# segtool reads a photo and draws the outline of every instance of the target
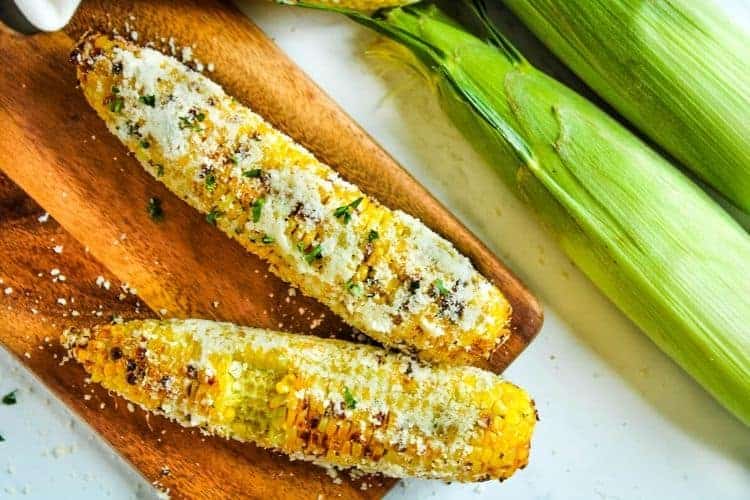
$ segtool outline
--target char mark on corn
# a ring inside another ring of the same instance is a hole
[[[149,411],[159,413],[187,427],[198,426],[207,432],[277,450],[298,459],[396,477],[412,476],[453,481],[475,481],[506,478],[528,462],[530,440],[536,418],[533,402],[523,390],[492,373],[477,368],[425,364],[409,356],[349,342],[242,327],[203,320],[146,320],[97,327],[91,330],[67,330],[61,339],[73,358],[80,362],[93,380]]]
[[[509,337],[510,305],[498,288],[477,272],[468,259],[418,220],[398,210],[391,210],[340,177],[335,171],[227,94],[214,82],[160,52],[105,35],[93,35],[85,38],[74,52],[79,81],[86,98],[110,128],[134,154],[144,168],[192,206],[206,214],[206,219],[252,252],[265,259],[274,273],[329,307],[351,325],[388,346],[417,353],[422,359],[492,368],[491,355]]]

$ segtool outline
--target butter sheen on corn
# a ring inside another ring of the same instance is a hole
[[[413,476],[454,481],[475,481],[506,478],[526,465],[536,414],[532,400],[523,390],[492,373],[472,367],[428,366],[406,355],[386,351],[381,348],[342,341],[282,333],[202,320],[148,320],[96,327],[92,330],[69,329],[62,335],[62,342],[96,382],[148,410],[165,416],[187,427],[199,426],[208,433],[249,442],[319,464],[397,477]]]
[[[94,34],[82,41],[74,52],[80,85],[87,99],[107,125],[135,155],[147,171],[247,249],[268,261],[272,272],[326,305],[351,325],[388,346],[415,353],[427,360],[492,368],[490,358],[509,336],[510,304],[496,286],[478,273],[467,258],[418,220],[398,210],[391,210],[339,177],[337,173],[230,96],[211,80],[153,49],[140,48],[120,38]]]

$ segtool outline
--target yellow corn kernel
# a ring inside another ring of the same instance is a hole
[[[76,53],[78,80],[86,98],[108,126],[134,154],[146,170],[193,207],[207,214],[207,219],[246,248],[269,262],[271,271],[323,303],[357,329],[388,346],[410,351],[427,360],[491,368],[489,357],[509,337],[510,304],[496,286],[482,276],[451,244],[402,211],[389,209],[348,182],[262,118],[224,93],[218,85],[175,60],[150,48],[140,48],[123,39],[94,34],[82,41]]]
[[[413,476],[454,481],[473,481],[505,478],[527,463],[531,436],[536,420],[534,405],[525,392],[496,375],[476,368],[423,364],[407,356],[376,347],[329,339],[274,332],[200,320],[150,320],[103,326],[90,330],[67,330],[62,338],[72,357],[80,362],[94,380],[147,410],[162,414],[186,426],[200,426],[209,432],[334,466],[397,477]],[[485,403],[486,393],[500,394],[504,404],[500,406]],[[467,390],[463,385],[470,379],[475,389]],[[406,376],[409,380],[408,391],[402,383]]]

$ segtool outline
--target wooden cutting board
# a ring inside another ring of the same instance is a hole
[[[0,168],[63,226],[41,225],[23,209],[30,203],[9,187],[0,211],[0,275],[15,291],[0,298],[12,308],[0,307],[0,340],[91,424],[150,480],[170,488],[174,497],[251,498],[368,498],[381,496],[393,482],[367,477],[368,490],[347,479],[337,486],[317,467],[290,461],[250,446],[202,437],[156,418],[146,419],[140,410],[131,415],[124,402],[83,384],[83,371],[72,364],[59,366],[61,352],[55,340],[64,325],[100,323],[114,313],[126,317],[146,316],[203,317],[303,333],[351,336],[351,330],[319,303],[299,295],[269,273],[264,263],[227,238],[143,171],[84,101],[67,58],[74,41],[87,29],[136,31],[140,42],[174,38],[176,46],[192,45],[195,57],[216,67],[211,76],[229,92],[304,145],[348,179],[389,206],[410,213],[453,242],[488,277],[500,287],[513,305],[512,336],[492,361],[499,372],[521,352],[542,326],[541,306],[503,264],[395,162],[234,7],[215,1],[91,1],[85,2],[64,32],[23,37],[0,26],[0,57],[6,64],[0,74]],[[161,198],[165,214],[163,222],[153,222],[146,212],[149,197]],[[100,274],[112,284],[109,292],[95,285]],[[58,267],[67,280],[54,282],[50,271]],[[63,244],[63,254],[52,251],[57,244]],[[124,282],[128,291],[113,290]],[[164,464],[172,472],[162,475]],[[82,395],[95,391],[89,400]]]

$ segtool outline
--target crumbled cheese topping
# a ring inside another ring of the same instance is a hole
[[[284,449],[288,432],[298,432],[297,427],[283,427],[285,419],[271,419],[266,415],[277,396],[290,397],[289,404],[325,410],[316,418],[351,421],[360,434],[389,451],[375,461],[365,455],[354,462],[361,470],[399,476],[415,474],[413,458],[406,462],[398,454],[407,449],[416,450],[416,456],[429,454],[450,462],[445,478],[452,478],[454,468],[473,461],[474,446],[481,442],[491,419],[501,407],[505,383],[496,374],[473,367],[431,366],[405,355],[386,351],[381,348],[336,340],[282,333],[203,320],[146,320],[111,327],[118,344],[102,344],[112,340],[88,331],[67,331],[63,337],[68,348],[85,347],[91,344],[104,347],[106,354],[99,363],[126,363],[129,384],[143,384],[147,392],[137,391],[137,402],[147,410],[156,411],[187,426],[198,426],[222,436],[245,439],[243,418],[249,427],[255,428],[259,419],[263,423],[252,437],[260,446]],[[284,450],[298,458],[336,466],[337,461],[328,457],[308,455],[298,450]],[[190,397],[194,381],[215,388],[199,398]],[[217,417],[217,411],[223,414],[230,409],[234,419],[227,422]],[[441,468],[423,464],[436,477],[441,477]],[[94,367],[109,374],[105,365]],[[106,387],[108,380],[106,376],[102,380]]]
[[[121,41],[112,49],[94,57],[104,72],[113,73],[114,89],[98,89],[109,101],[104,116],[111,130],[134,151],[146,169],[195,207],[207,214],[206,218],[251,250],[268,256],[276,273],[283,266],[282,277],[295,277],[295,283],[304,293],[318,298],[356,328],[394,347],[409,347],[427,353],[432,349],[481,352],[485,359],[508,336],[507,323],[511,307],[497,288],[475,270],[472,264],[449,243],[411,215],[383,207],[257,115],[225,94],[220,86],[175,59],[150,48],[138,48]],[[191,60],[192,48],[185,47],[181,58]],[[379,258],[367,259],[378,248]]]

